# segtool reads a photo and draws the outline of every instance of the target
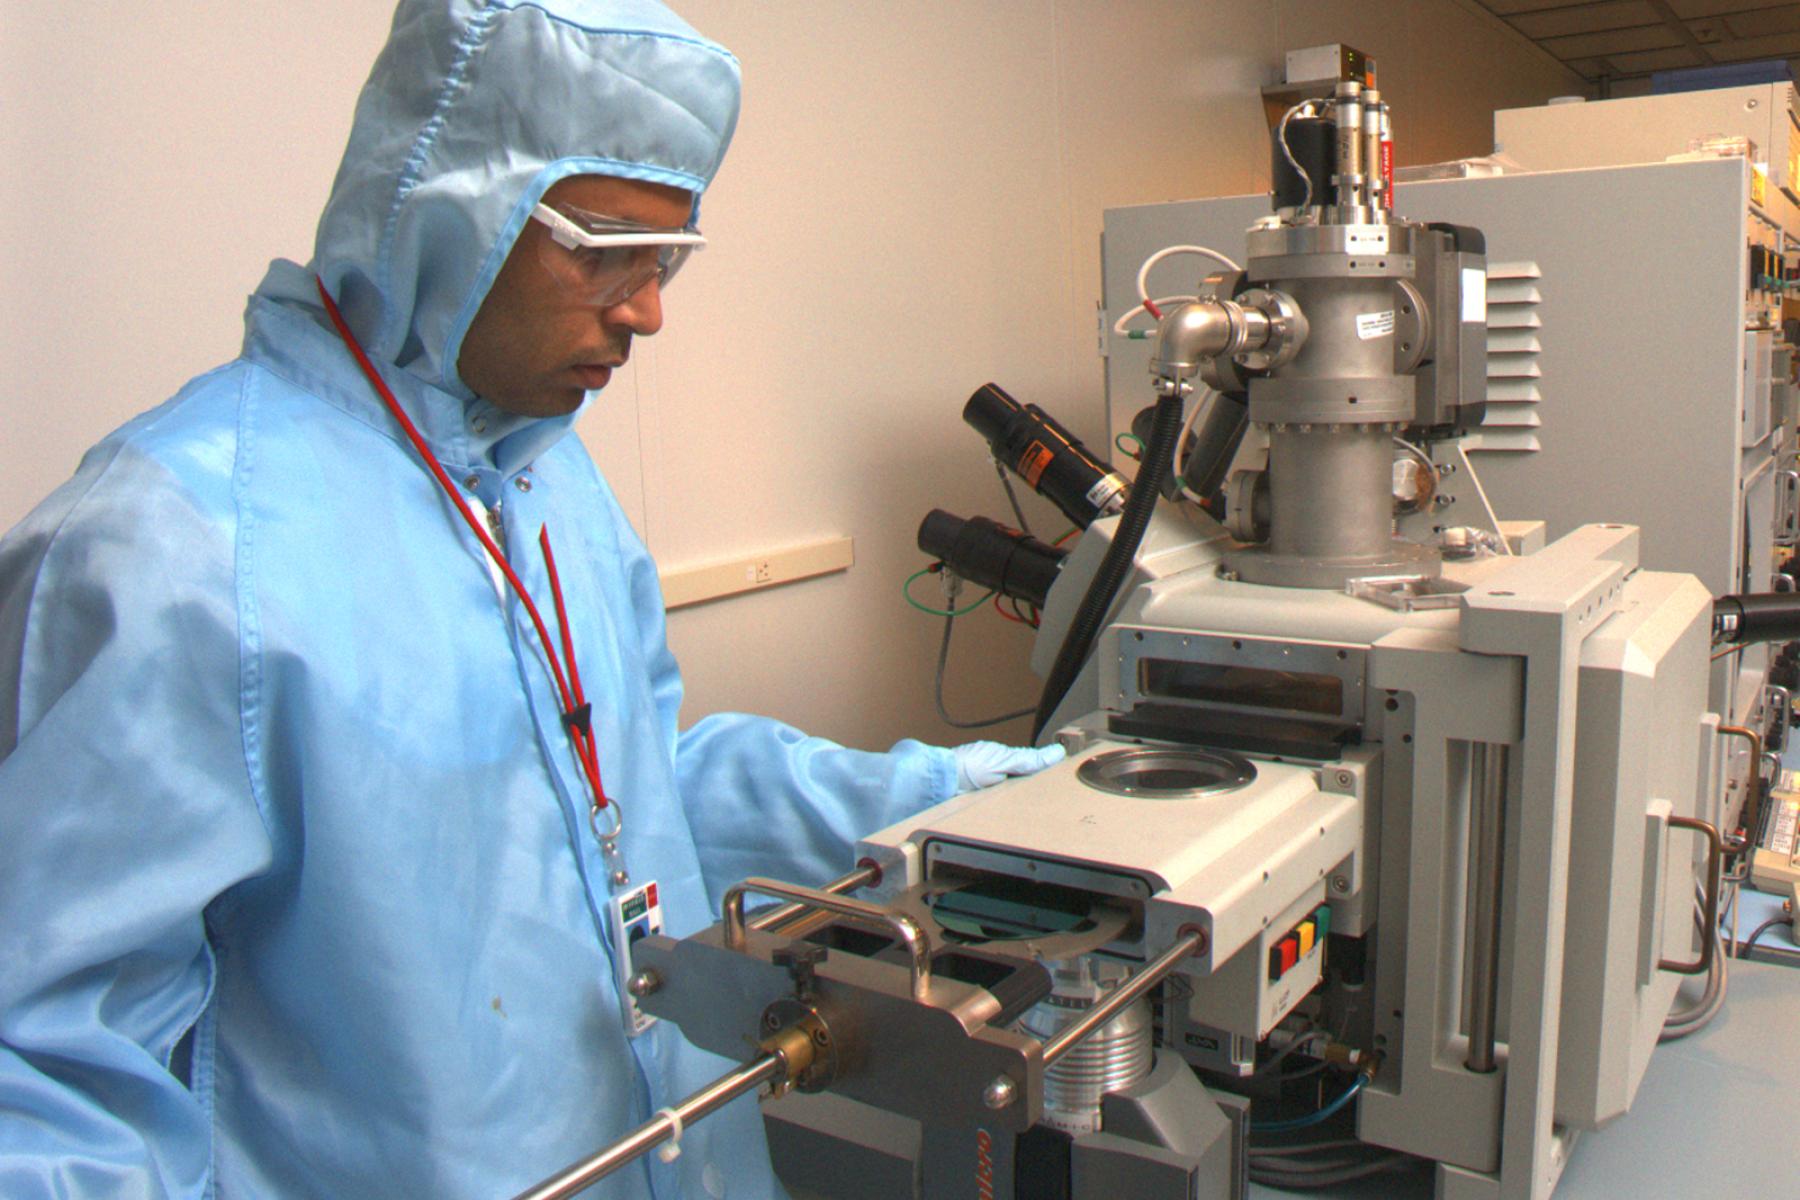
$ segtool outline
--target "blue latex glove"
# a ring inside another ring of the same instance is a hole
[[[957,773],[956,795],[994,785],[1010,777],[1029,775],[1062,761],[1066,756],[1064,749],[1056,744],[1040,747],[1014,747],[991,741],[978,741],[953,748]]]

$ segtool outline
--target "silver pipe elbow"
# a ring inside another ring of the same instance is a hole
[[[1198,374],[1205,362],[1227,351],[1240,336],[1243,320],[1241,307],[1230,301],[1204,299],[1184,303],[1164,314],[1159,322],[1149,370],[1158,378],[1179,382],[1189,380]]]

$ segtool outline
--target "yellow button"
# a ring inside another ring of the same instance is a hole
[[[1300,953],[1302,957],[1308,955],[1313,948],[1315,939],[1315,925],[1310,919],[1301,923],[1295,931],[1299,940]]]

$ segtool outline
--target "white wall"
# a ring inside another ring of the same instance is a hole
[[[1287,48],[1343,39],[1375,55],[1398,116],[1403,163],[1486,152],[1493,110],[1578,90],[1578,80],[1461,0],[1138,0],[684,1],[683,15],[744,60],[746,104],[737,142],[704,209],[711,245],[669,294],[670,321],[578,426],[662,562],[674,568],[843,533],[856,537],[857,565],[848,573],[674,612],[670,630],[690,682],[686,719],[727,707],[767,712],[854,743],[885,744],[900,736],[957,739],[933,717],[928,688],[941,624],[904,606],[896,589],[924,561],[911,539],[929,507],[1002,515],[1006,507],[980,442],[958,416],[969,391],[992,378],[1098,441],[1103,417],[1094,321],[1101,211],[1110,206],[1266,187],[1266,140],[1258,91]],[[212,1],[156,6],[114,3],[77,33],[54,6],[6,4],[0,24],[0,379],[5,379],[1,527],[68,475],[86,444],[237,349],[242,302],[274,255],[305,260],[362,77],[387,30],[387,0],[314,0],[303,6]],[[1027,634],[987,612],[959,621],[949,686],[952,711],[981,715],[1032,701]],[[1062,531],[1051,509],[1028,496],[1035,529]]]

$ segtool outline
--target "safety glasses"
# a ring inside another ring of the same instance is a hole
[[[549,271],[579,303],[603,307],[621,304],[654,280],[666,287],[691,252],[706,245],[706,239],[693,227],[678,228],[649,226],[569,208],[561,211],[539,202],[531,217],[549,227],[550,239],[540,244],[540,257]]]

